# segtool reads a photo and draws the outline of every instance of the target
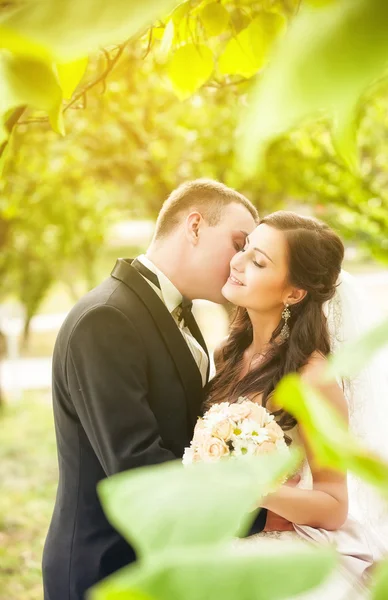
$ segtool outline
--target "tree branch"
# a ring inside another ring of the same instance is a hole
[[[109,55],[108,51],[104,49],[102,50],[106,58],[107,66],[100,75],[87,84],[78,92],[73,97],[63,109],[63,113],[80,101],[82,101],[82,108],[86,107],[86,93],[101,83],[105,86],[106,79],[112,71],[121,57],[128,42],[127,41],[117,47],[117,51],[113,58]],[[17,124],[44,123],[48,122],[48,117],[33,117],[33,118],[18,122]]]
[[[5,123],[5,128],[8,132],[10,134],[17,123],[19,119],[26,109],[26,106],[22,106],[15,109],[11,114]],[[8,144],[8,138],[0,146],[0,159],[3,154]]]

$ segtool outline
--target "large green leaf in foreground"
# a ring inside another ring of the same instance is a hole
[[[28,2],[6,3],[0,7],[0,26],[45,48],[60,62],[81,58],[103,46],[117,43],[127,39],[179,4],[178,0],[149,0],[142,2],[135,0],[83,0],[79,3],[72,0],[28,0]]]
[[[378,487],[380,491],[388,497],[388,465],[362,447],[347,429],[346,425],[334,409],[317,390],[304,382],[298,375],[293,374],[284,378],[275,390],[275,402],[293,415],[301,426],[318,461],[324,466],[341,470],[350,470],[367,481]]]
[[[203,547],[187,548],[182,552],[172,552],[163,554],[144,564],[140,564],[125,568],[100,584],[89,593],[88,600],[237,600],[280,600],[308,590],[318,585],[330,572],[336,563],[336,556],[333,550],[312,548],[298,544],[280,546],[276,543],[276,550],[264,540],[262,544],[256,541],[254,545],[244,542],[233,545],[207,545]]]
[[[138,469],[112,477],[100,483],[99,492],[108,519],[135,548],[138,554],[143,557],[168,549],[215,543],[229,540],[239,534],[247,531],[255,515],[254,507],[259,505],[260,498],[282,478],[296,468],[300,458],[298,453],[285,457],[281,455],[264,456],[253,459],[223,460],[216,464],[196,464],[186,468],[179,462]]]
[[[240,151],[241,164],[252,172],[256,169],[258,159],[268,140],[292,127],[307,116],[322,111],[331,114],[335,120],[337,142],[344,156],[351,157],[354,151],[355,137],[352,133],[355,109],[361,95],[369,84],[384,74],[388,63],[388,2],[384,0],[336,0],[320,8],[305,7],[293,23],[270,64],[257,84],[252,96],[249,109],[245,110]]]
[[[282,599],[309,589],[319,584],[329,573],[337,561],[333,550],[309,548],[303,544],[281,545],[268,545],[268,540],[256,540],[253,545],[248,541],[232,541],[233,537],[246,531],[255,514],[249,512],[259,501],[261,496],[278,484],[281,479],[295,470],[301,458],[298,452],[286,456],[280,454],[251,458],[224,460],[214,464],[197,464],[185,468],[178,462],[140,469],[117,475],[100,483],[99,492],[109,520],[135,547],[140,554],[139,562],[120,571],[93,588],[89,595],[90,600],[218,600],[251,600],[253,596],[258,600]]]
[[[372,600],[386,600],[388,597],[388,558],[378,565],[375,570],[374,577],[374,583],[373,587]]]

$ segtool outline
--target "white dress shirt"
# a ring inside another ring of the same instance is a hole
[[[177,310],[182,301],[182,295],[169,279],[145,255],[141,255],[136,258],[140,262],[157,276],[160,284],[160,289],[144,276],[143,277],[163,302],[175,321],[189,348],[195,360],[200,372],[203,386],[206,384],[206,379],[209,360],[203,348],[184,324],[184,320],[178,321],[178,315],[179,311]]]

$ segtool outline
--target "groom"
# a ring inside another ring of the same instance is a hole
[[[118,259],[110,277],[76,303],[59,332],[53,359],[53,401],[59,463],[59,483],[54,511],[44,551],[43,566],[45,600],[81,600],[92,585],[135,559],[134,551],[106,520],[95,487],[101,479],[125,470],[180,458],[190,441],[203,398],[203,389],[209,377],[209,358],[205,343],[191,311],[191,300],[200,298],[219,303],[225,302],[220,292],[230,272],[229,264],[233,255],[244,246],[246,235],[254,229],[257,216],[256,209],[244,196],[220,183],[209,180],[197,180],[182,185],[171,194],[160,211],[153,240],[146,254],[134,260]]]

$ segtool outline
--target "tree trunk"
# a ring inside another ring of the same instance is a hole
[[[1,365],[3,360],[6,356],[6,337],[0,329],[0,412],[3,408],[5,403],[3,389],[2,391],[1,372]]]

